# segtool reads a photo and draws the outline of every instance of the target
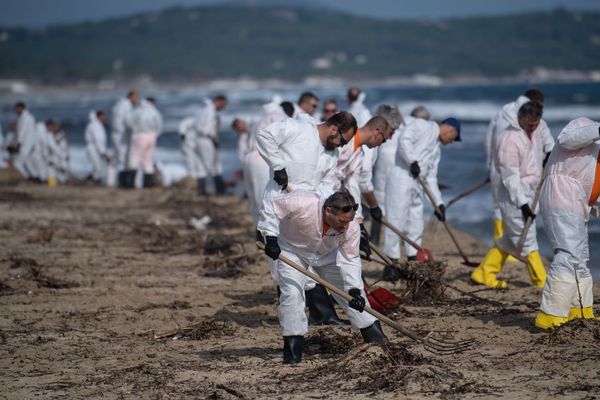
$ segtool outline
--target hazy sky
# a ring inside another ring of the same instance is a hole
[[[211,4],[243,3],[250,4],[268,4],[309,5],[333,8],[361,15],[388,18],[441,18],[445,17],[490,14],[501,14],[543,9],[547,10],[561,6],[572,9],[600,10],[600,1],[596,0],[416,0],[346,0],[342,1],[320,0],[242,0],[238,1],[226,0],[15,0],[0,0],[0,25],[38,27],[50,24],[80,22],[80,21],[126,15],[142,11],[151,11],[179,5],[188,6]]]

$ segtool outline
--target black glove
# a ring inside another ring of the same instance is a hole
[[[362,297],[361,292],[358,288],[353,288],[349,290],[348,294],[354,298],[348,302],[349,306],[354,309],[362,313],[366,305],[366,301],[364,297]]]
[[[361,235],[360,239],[359,250],[361,254],[361,257],[365,259],[366,260],[370,260],[371,258],[371,250],[369,244],[369,236],[367,231],[363,224],[360,224]],[[364,257],[363,255],[364,252]]]
[[[416,179],[419,175],[421,171],[420,167],[417,161],[414,161],[410,166],[410,171],[412,176]]]
[[[444,222],[445,220],[445,206],[442,204],[441,204],[437,207],[439,210],[439,212],[436,210],[434,213],[438,220]]]
[[[258,242],[265,243],[265,241],[261,233],[257,228],[256,231],[256,241]]]
[[[548,152],[548,154],[547,152],[543,161],[543,168],[545,168],[551,153],[552,152]]]
[[[381,223],[383,216],[382,212],[379,206],[377,206],[369,209],[370,214],[371,216],[376,222]]]
[[[531,209],[528,204],[525,204],[520,207],[524,219],[526,222],[528,218],[531,218],[533,220],[534,220],[536,216]]]
[[[277,237],[273,236],[267,236],[266,239],[265,250],[265,254],[274,260],[276,260],[280,254],[281,250],[278,244]]]
[[[273,178],[275,182],[279,185],[285,190],[288,185],[288,178],[287,173],[285,169],[281,169],[281,170],[274,171],[274,176]]]

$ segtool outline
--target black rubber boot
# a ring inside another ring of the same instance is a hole
[[[124,172],[123,170],[124,176],[124,185],[123,187],[127,189],[131,189],[135,188],[135,180],[137,172],[136,170],[125,170]]]
[[[223,195],[227,192],[226,191],[225,183],[222,176],[218,175],[213,177],[213,178],[215,185],[216,194],[219,195]]]
[[[127,178],[127,171],[120,171],[118,174],[118,187],[123,188],[127,187],[126,186]]]
[[[324,286],[317,284],[313,290],[305,291],[306,301],[306,305],[309,310],[309,316],[308,321],[309,325],[349,325],[349,321],[340,319],[335,311],[334,304],[329,294]]]
[[[143,188],[150,188],[154,186],[155,175],[153,174],[144,174],[143,179]]]
[[[409,261],[417,261],[417,257],[415,256],[408,256],[407,259]]]
[[[283,339],[284,339],[283,360],[285,364],[296,364],[301,362],[304,344],[304,336],[284,336]]]
[[[207,192],[206,191],[206,178],[198,178],[197,181],[197,194],[200,196],[206,196]]]
[[[399,280],[400,279],[400,275],[398,270],[396,267],[389,265],[385,265],[384,269],[383,270],[382,277],[381,279],[388,282],[395,282]]]
[[[381,224],[373,219],[371,219],[371,223],[370,242],[371,242],[376,245],[379,245],[380,241],[381,228]]]
[[[379,321],[375,321],[373,324],[366,328],[361,329],[361,334],[365,342],[365,343],[388,344],[389,340],[388,339],[383,332]]]

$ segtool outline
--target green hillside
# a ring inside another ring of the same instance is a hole
[[[181,81],[244,76],[262,78],[300,79],[308,75],[330,75],[354,78],[377,78],[423,73],[444,76],[467,75],[496,76],[511,75],[540,66],[555,69],[600,70],[600,13],[578,13],[559,10],[553,12],[494,17],[480,17],[429,22],[413,21],[384,21],[324,11],[279,7],[214,6],[189,9],[175,8],[156,13],[38,30],[0,28],[0,77],[36,78],[50,83],[76,79],[126,78],[146,74],[156,79]]]

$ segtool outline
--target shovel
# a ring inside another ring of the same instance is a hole
[[[457,202],[463,198],[469,195],[485,185],[490,182],[490,178],[489,177],[484,180],[476,184],[470,188],[464,191],[453,198],[446,204],[446,209],[447,209],[453,204]]]
[[[457,249],[463,259],[463,264],[469,266],[473,267],[477,267],[479,264],[470,261],[461,248],[456,238],[448,225],[446,221],[442,221],[442,222],[450,237]],[[441,213],[437,205],[430,190],[419,175],[416,179],[422,187],[435,211],[440,214]]]
[[[416,258],[419,263],[424,263],[429,261],[433,261],[433,257],[431,252],[427,249],[420,246],[397,228],[391,224],[384,218],[382,218],[381,223],[390,229],[400,237],[404,241],[417,250]]]
[[[387,317],[369,306],[365,306],[364,311],[391,327],[403,335],[408,337],[423,345],[426,350],[439,355],[453,354],[472,349],[475,344],[474,340],[454,341],[449,341],[441,339],[437,339],[428,335],[424,335],[407,328]],[[303,274],[322,285],[345,300],[349,302],[353,299],[350,295],[323,279],[318,275],[307,270],[283,255],[279,254],[278,259]],[[264,243],[257,242],[258,248],[264,251]]]

